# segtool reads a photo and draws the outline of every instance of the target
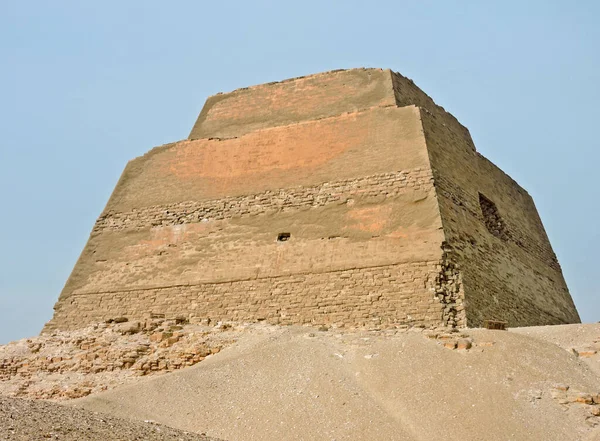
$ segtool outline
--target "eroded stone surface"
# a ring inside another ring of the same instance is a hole
[[[188,139],[156,148],[129,162],[56,304],[55,315],[44,331],[77,328],[115,316],[141,321],[148,312],[184,318],[353,327],[394,327],[406,325],[477,327],[487,320],[506,321],[509,327],[580,322],[578,315],[531,197],[514,181],[476,151],[468,130],[408,79],[387,69],[357,69],[337,71],[247,88],[209,98]]]
[[[133,382],[139,377],[158,375],[178,370],[196,364],[234,342],[235,338],[229,325],[190,324],[183,320],[156,318],[150,318],[143,321],[101,323],[73,331],[61,331],[50,334],[17,341],[0,347],[0,395],[31,398],[60,400],[78,398]]]

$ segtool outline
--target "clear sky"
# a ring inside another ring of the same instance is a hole
[[[0,1],[0,208],[0,343],[37,334],[52,314],[53,305],[127,161],[157,145],[186,138],[207,96],[218,92],[337,68],[364,67],[391,68],[409,77],[471,130],[477,149],[523,185],[534,198],[583,321],[600,321],[600,292],[595,275],[598,270],[600,199],[598,181],[600,112],[600,2],[596,1],[387,1],[226,1],[222,2],[133,0],[75,1]]]

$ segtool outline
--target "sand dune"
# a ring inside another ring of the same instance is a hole
[[[598,344],[600,325],[568,325],[509,331],[466,330],[474,345],[470,350],[446,349],[443,340],[429,338],[422,332],[319,332],[304,328],[250,328],[237,343],[192,368],[75,401],[73,405],[136,419],[150,419],[179,429],[200,432],[230,441],[271,440],[405,440],[412,441],[447,440],[577,441],[600,440],[597,424],[600,418],[592,415],[600,408],[593,400],[600,400],[600,373],[598,356],[578,357],[570,347]]]

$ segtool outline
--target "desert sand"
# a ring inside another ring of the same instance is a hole
[[[596,352],[600,341],[600,324],[524,328],[505,331],[470,329],[451,336],[417,328],[397,331],[318,331],[304,327],[247,327],[237,342],[193,367],[68,402],[77,407],[138,420],[151,420],[183,430],[202,433],[230,441],[273,440],[398,440],[415,441],[438,440],[584,441],[600,440],[599,412],[600,394],[600,358]],[[455,340],[471,342],[471,349],[451,349]]]
[[[67,441],[130,440],[149,441],[219,441],[201,435],[184,432],[150,422],[135,422],[79,409],[74,409],[48,402],[19,399],[0,396],[0,439],[14,441],[28,441],[49,439]]]

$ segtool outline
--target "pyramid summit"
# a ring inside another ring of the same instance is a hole
[[[531,196],[501,170],[477,152],[467,129],[409,80],[396,72],[379,69],[352,69],[324,73],[240,89],[208,98],[187,139],[155,148],[128,163],[57,302],[54,316],[43,330],[70,329],[117,317],[140,319],[154,314],[198,320],[267,321],[271,323],[389,327],[407,325],[478,327],[486,320],[502,320],[513,326],[576,323],[580,320]]]

